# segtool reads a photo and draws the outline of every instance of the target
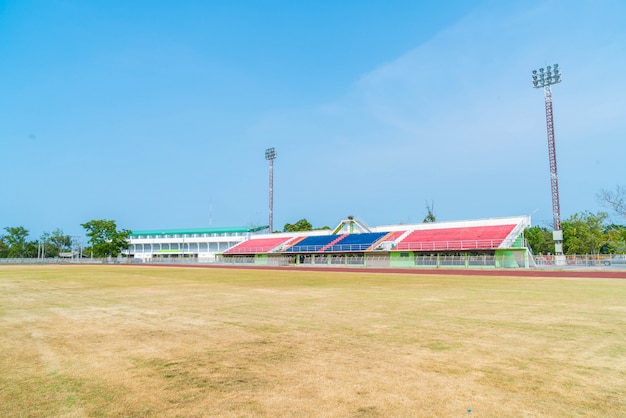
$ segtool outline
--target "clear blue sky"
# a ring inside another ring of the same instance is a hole
[[[23,226],[31,232],[29,240],[58,227],[72,236],[84,233],[79,225],[92,219],[115,219],[120,228],[143,229],[252,225],[268,223],[268,165],[263,150],[274,146],[279,154],[274,167],[274,229],[306,217],[314,226],[333,226],[350,214],[370,225],[421,222],[431,201],[439,221],[532,214],[535,225],[551,221],[552,214],[543,93],[531,87],[530,70],[559,62],[564,82],[554,87],[554,109],[562,218],[584,210],[601,211],[596,194],[626,181],[626,3],[620,0],[460,1],[176,1],[0,0],[0,227]]]

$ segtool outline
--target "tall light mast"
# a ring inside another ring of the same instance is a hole
[[[553,239],[555,242],[555,253],[558,257],[563,255],[563,235],[561,227],[561,222],[557,167],[553,116],[552,95],[551,86],[561,82],[561,73],[558,63],[551,66],[532,71],[532,80],[534,88],[543,88],[545,100],[546,118],[548,142],[548,149],[550,168],[550,175],[552,199],[553,225]]]
[[[274,147],[266,149],[265,154],[265,159],[269,161],[269,233],[273,233],[273,162],[277,156],[275,149]]]

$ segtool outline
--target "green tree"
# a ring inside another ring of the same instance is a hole
[[[611,224],[606,227],[605,232],[608,237],[608,242],[606,246],[601,249],[603,253],[626,253],[626,226],[620,225]]]
[[[41,244],[39,251],[43,250],[43,255],[48,258],[53,257],[58,257],[63,252],[70,251],[72,247],[72,240],[70,236],[63,233],[61,229],[57,228],[50,233],[45,231],[40,237],[38,244]]]
[[[4,236],[0,236],[0,258],[7,258],[9,249],[7,244],[5,243]]]
[[[313,228],[312,224],[305,218],[304,218],[293,224],[288,224],[290,223],[285,224],[282,232],[297,232],[317,230],[328,230],[331,228],[327,226]]]
[[[535,226],[524,229],[524,236],[534,254],[550,254],[554,253],[554,243],[551,231],[544,227],[536,226]]]
[[[595,214],[588,211],[574,214],[562,223],[563,237],[564,237],[563,248],[565,254],[600,254],[602,249],[609,243],[609,238],[604,223],[608,216],[606,212],[599,212]]]
[[[47,235],[47,239],[46,242],[50,245],[46,245],[46,254],[51,257],[56,257],[62,252],[71,250],[72,245],[72,241],[69,235],[63,233],[61,229],[57,228]]]
[[[39,249],[38,246],[39,245],[38,241],[29,241],[25,243],[23,255],[24,258],[37,258]]]
[[[6,227],[4,228],[9,234],[4,236],[4,242],[8,249],[7,257],[12,258],[21,258],[25,257],[26,243],[26,238],[28,235],[28,230],[21,226],[17,227]]]
[[[292,224],[287,223],[284,227],[283,232],[294,232],[309,231],[313,230],[312,224],[305,218],[303,218],[292,225]]]
[[[132,231],[123,229],[118,231],[115,221],[102,219],[103,220],[93,220],[80,225],[86,230],[86,234],[89,238],[89,242],[91,245],[91,251],[94,257],[105,257],[109,256],[116,257],[125,249],[129,247],[128,239]]]

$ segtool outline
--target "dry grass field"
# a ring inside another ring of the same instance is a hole
[[[626,417],[626,280],[531,278],[250,270],[202,269],[135,266],[0,266],[0,414],[4,417],[427,417],[444,416],[509,417],[573,416]]]

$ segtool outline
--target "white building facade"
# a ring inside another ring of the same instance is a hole
[[[143,262],[151,262],[172,260],[181,261],[186,258],[190,261],[209,262],[215,261],[215,255],[223,252],[256,234],[268,229],[267,225],[257,227],[196,228],[186,229],[138,230],[132,232],[129,238],[129,244],[128,255],[135,260]]]

